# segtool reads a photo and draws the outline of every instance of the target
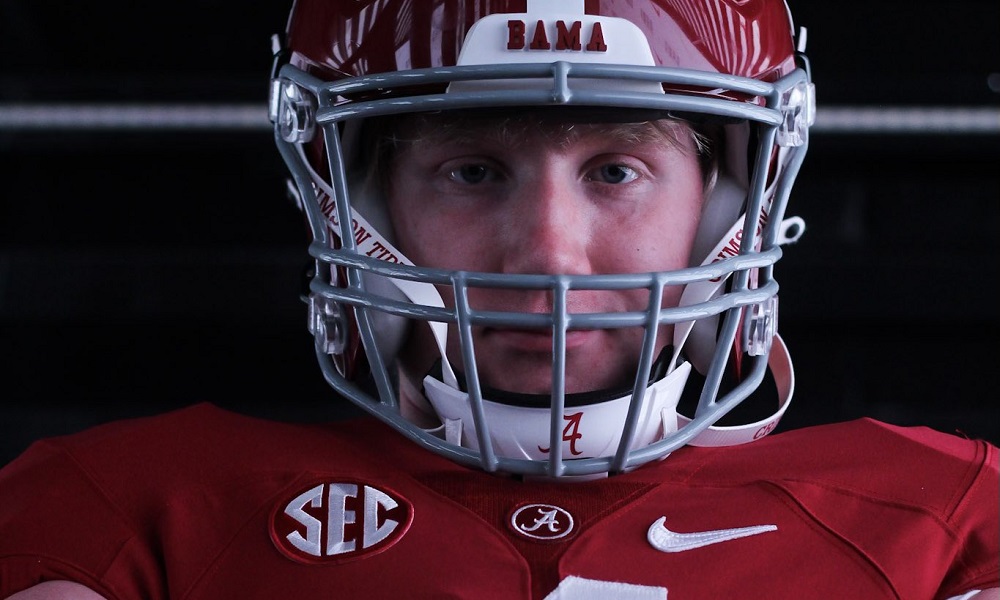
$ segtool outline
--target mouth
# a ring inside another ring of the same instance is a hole
[[[553,353],[554,333],[549,329],[513,329],[485,328],[482,333],[484,340],[488,340],[492,343],[521,352],[542,353]],[[601,332],[594,330],[574,330],[566,332],[566,349],[570,350],[585,346]]]

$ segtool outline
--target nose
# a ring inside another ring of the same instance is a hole
[[[511,204],[511,217],[502,233],[504,249],[503,270],[509,273],[564,274],[586,274],[592,272],[591,255],[591,241],[593,237],[593,208],[577,186],[571,176],[562,174],[557,165],[543,164],[530,177],[526,177],[515,189]]]

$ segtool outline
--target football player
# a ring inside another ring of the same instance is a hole
[[[816,103],[804,42],[782,0],[296,0],[283,36],[276,37],[270,108],[277,147],[290,171],[290,192],[306,218],[309,238],[308,316],[320,369],[333,389],[365,414],[349,421],[301,425],[256,420],[204,404],[38,443],[0,473],[0,592],[13,598],[548,598],[998,598],[998,448],[984,442],[867,419],[771,434],[790,402],[795,382],[789,353],[778,332],[776,262],[805,226],[785,208],[805,154]]]

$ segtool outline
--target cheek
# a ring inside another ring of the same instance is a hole
[[[691,248],[699,228],[703,203],[703,185],[699,170],[692,169],[688,176],[679,181],[669,194],[663,197],[667,200],[658,203],[646,221],[647,233],[646,239],[654,253],[660,256],[660,265],[652,264],[653,269],[674,269],[687,267],[689,263]]]
[[[602,251],[597,254],[606,263],[601,270],[607,272],[634,272],[675,270],[689,265],[692,244],[699,225],[701,204],[699,190],[698,195],[684,202],[676,202],[676,198],[656,203],[645,211],[619,221],[616,227],[606,229],[601,238]]]
[[[433,233],[427,231],[428,227],[433,226],[433,223],[426,223],[419,217],[419,213],[413,210],[409,203],[401,203],[389,201],[388,205],[389,209],[389,217],[397,247],[404,255],[416,264],[422,264],[422,251],[428,246],[424,241],[425,237]]]
[[[468,257],[482,257],[485,251],[481,246],[487,235],[481,231],[479,220],[444,210],[435,204],[429,191],[421,188],[420,182],[414,181],[409,184],[403,181],[389,187],[387,205],[395,242],[399,250],[416,265],[447,269],[474,269],[478,265],[470,263]],[[394,191],[395,189],[406,190],[405,196]]]
[[[427,247],[425,240],[429,237],[433,238],[434,233],[431,229],[436,225],[433,220],[427,219],[427,215],[418,199],[424,197],[424,190],[413,187],[416,182],[405,174],[394,173],[386,189],[386,206],[390,223],[393,231],[394,243],[405,256],[418,265],[423,263],[422,251]]]

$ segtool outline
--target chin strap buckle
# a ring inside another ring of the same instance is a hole
[[[308,298],[308,329],[315,339],[318,346],[327,354],[340,355],[346,351],[348,335],[348,320],[346,312],[339,303],[323,297],[313,295]]]
[[[773,296],[751,307],[744,345],[746,352],[751,356],[764,356],[769,352],[777,331],[778,311],[778,296]]]
[[[808,130],[815,122],[816,107],[815,90],[814,84],[808,81],[799,81],[781,93],[780,108],[783,118],[782,123],[778,126],[776,142],[780,147],[794,147],[803,146],[808,138]]]
[[[276,126],[281,137],[285,142],[294,143],[306,143],[313,139],[317,125],[316,117],[317,107],[317,100],[313,95],[306,92],[299,86],[286,79],[276,78],[271,81],[269,104],[269,118]]]

